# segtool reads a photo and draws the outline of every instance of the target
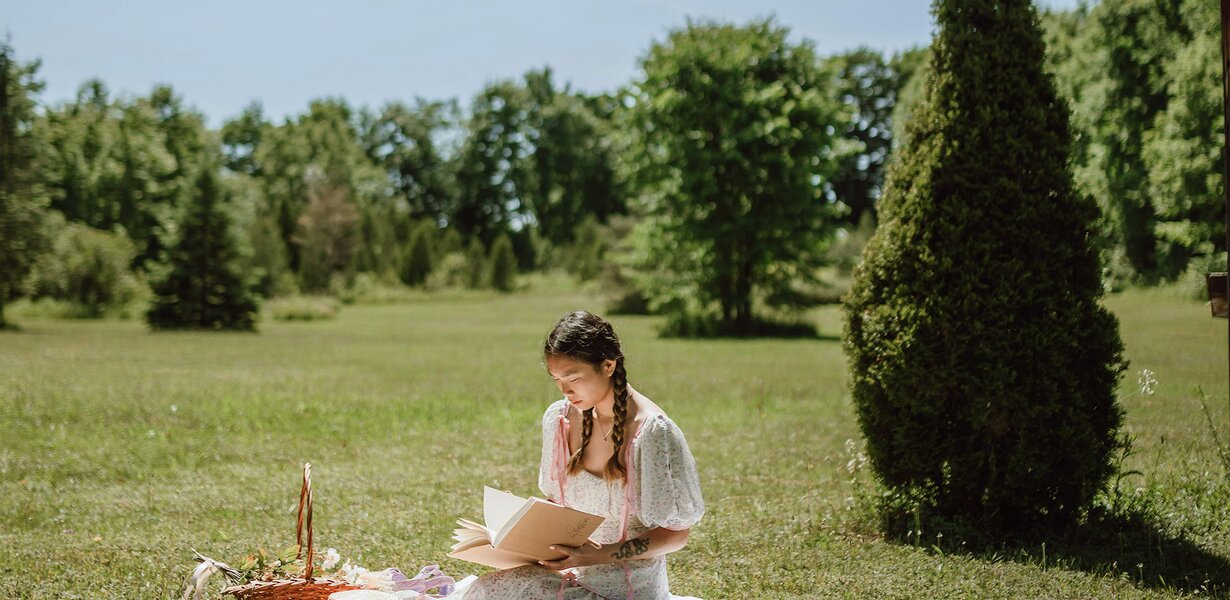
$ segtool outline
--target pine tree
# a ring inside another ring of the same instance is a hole
[[[491,253],[488,262],[489,273],[487,279],[491,287],[502,292],[508,292],[513,290],[515,286],[515,278],[517,271],[517,259],[512,246],[512,242],[506,234],[501,234],[492,244]]]
[[[416,286],[423,284],[432,271],[434,259],[432,251],[433,242],[438,228],[432,221],[423,221],[413,229],[408,244],[402,279],[407,285]]]
[[[237,242],[225,204],[226,198],[214,169],[205,168],[197,179],[195,188],[190,190],[177,238],[168,251],[166,275],[153,286],[155,297],[146,316],[148,323],[154,329],[254,330],[258,307],[253,283],[241,272]]]
[[[481,240],[478,236],[472,237],[466,252],[466,281],[467,287],[474,289],[483,287],[486,273],[486,250]]]
[[[42,88],[42,82],[35,78],[38,62],[22,66],[14,60],[14,51],[6,41],[0,41],[0,330],[8,327],[4,314],[4,304],[24,294],[23,283],[39,256],[47,250],[48,240],[44,226],[46,201],[34,175],[35,144],[30,125],[36,117],[35,96]]]
[[[1099,211],[1091,198],[1076,194],[1067,161],[1070,142],[1068,110],[1043,66],[1044,47],[1034,9],[1027,0],[938,0],[935,7],[939,25],[925,98],[911,120],[899,161],[892,165],[880,207],[880,225],[863,256],[845,305],[845,347],[852,369],[853,396],[873,468],[900,507],[979,523],[991,529],[1066,522],[1082,515],[1113,473],[1111,460],[1123,414],[1114,393],[1125,366],[1116,318],[1099,304],[1103,293],[1097,254],[1090,244]]]

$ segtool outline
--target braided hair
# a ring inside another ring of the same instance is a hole
[[[628,385],[624,359],[618,338],[609,322],[586,311],[577,311],[564,316],[557,323],[546,339],[543,350],[544,357],[564,357],[586,363],[600,370],[603,361],[614,360],[616,364],[611,379],[614,390],[614,420],[612,434],[614,453],[608,462],[603,474],[604,479],[612,480],[626,477],[626,471],[622,458],[625,425],[628,409]],[[576,474],[583,466],[583,455],[593,432],[595,408],[583,411],[581,444],[568,460],[567,466],[569,474]]]

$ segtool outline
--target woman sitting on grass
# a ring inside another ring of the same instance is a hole
[[[608,322],[582,310],[561,318],[547,338],[543,349],[546,368],[565,397],[549,406],[543,418],[543,446],[538,485],[549,500],[606,518],[585,546],[557,548],[569,556],[559,560],[491,573],[476,580],[463,596],[467,600],[596,599],[685,600],[670,594],[665,555],[685,546],[690,528],[702,517],[704,509],[695,462],[680,429],[657,405],[629,385],[618,338]]]

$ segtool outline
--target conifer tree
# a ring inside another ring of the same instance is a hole
[[[416,286],[423,284],[432,271],[434,259],[432,249],[437,227],[432,221],[423,221],[413,229],[408,244],[402,279],[407,285]]]
[[[214,168],[205,168],[198,177],[194,188],[190,190],[178,229],[177,238],[167,252],[167,270],[164,277],[156,282],[153,287],[155,297],[145,317],[152,329],[254,330],[258,307],[253,282],[242,273],[237,241],[226,205],[225,193]]]
[[[515,278],[517,271],[517,259],[512,247],[512,243],[506,234],[501,234],[493,243],[488,261],[489,274],[487,278],[490,286],[495,289],[504,292],[512,291],[515,286]]]
[[[1099,211],[1091,198],[1075,193],[1069,162],[1068,109],[1043,66],[1044,47],[1035,10],[1027,0],[937,0],[935,7],[939,29],[931,50],[931,67],[924,100],[913,115],[899,160],[892,165],[879,209],[880,226],[866,249],[845,303],[845,349],[851,363],[853,395],[873,469],[901,506],[942,517],[970,520],[991,528],[1066,523],[1081,515],[1110,478],[1122,415],[1114,390],[1125,366],[1116,318],[1099,303],[1103,294],[1098,255],[1090,243]]]
[[[487,274],[486,266],[487,262],[486,257],[486,250],[481,240],[478,236],[472,236],[466,252],[466,283],[469,288],[479,288],[484,286],[484,278]]]

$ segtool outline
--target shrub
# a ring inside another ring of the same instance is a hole
[[[487,267],[489,271],[486,278],[491,288],[504,292],[508,292],[514,289],[518,263],[510,238],[505,235],[500,235],[493,244]]]
[[[911,120],[900,158],[891,168],[879,209],[880,223],[863,256],[845,305],[845,350],[851,364],[852,392],[873,469],[888,489],[889,526],[905,511],[972,522],[989,531],[1071,522],[1085,513],[1111,476],[1122,411],[1114,395],[1124,364],[1116,318],[1099,304],[1103,293],[1097,253],[1090,244],[1098,215],[1094,201],[1075,192],[1068,166],[1068,111],[1043,67],[1044,45],[1030,4],[979,0],[940,0],[935,4],[939,23],[925,99]]]
[[[483,287],[485,283],[484,278],[486,274],[486,250],[481,240],[476,236],[471,239],[467,249],[465,258],[467,270],[466,275],[466,286],[473,289]]]
[[[415,286],[423,285],[432,271],[433,265],[433,259],[432,248],[437,229],[436,225],[429,221],[424,221],[413,229],[407,247],[407,252],[402,271],[402,281],[408,285]]]
[[[92,318],[101,317],[106,312],[120,308],[142,296],[143,283],[129,269],[136,254],[135,245],[122,233],[113,233],[99,230],[77,222],[66,222],[58,214],[52,220],[53,238],[50,251],[37,261],[30,277],[30,285],[35,299],[52,299],[77,307],[60,311],[65,316]]]
[[[275,320],[288,321],[305,321],[334,319],[340,310],[340,304],[337,299],[329,296],[291,296],[272,299],[267,304],[267,308],[270,314]]]

